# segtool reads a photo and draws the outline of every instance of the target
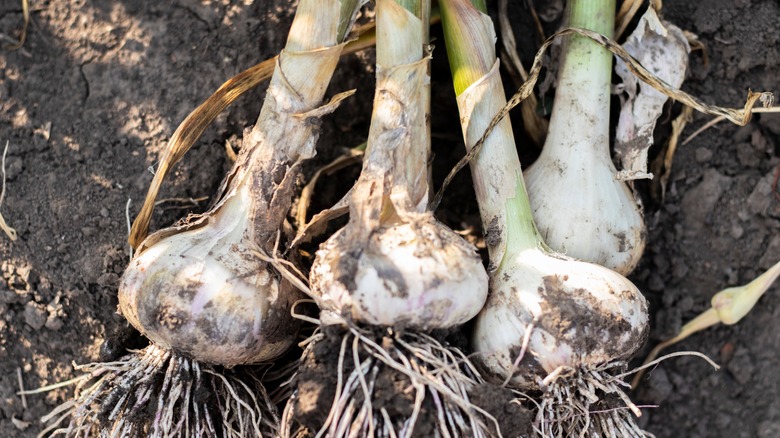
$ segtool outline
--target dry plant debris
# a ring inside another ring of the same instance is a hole
[[[9,141],[7,141],[2,155],[2,159],[0,163],[0,173],[3,175],[0,179],[1,184],[0,193],[0,206],[2,206],[6,190],[6,178],[5,165],[6,157],[9,145]],[[0,212],[0,229],[14,242],[17,238],[17,231],[8,224]]]

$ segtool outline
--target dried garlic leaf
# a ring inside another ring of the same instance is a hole
[[[623,169],[616,177],[621,180],[628,180],[652,178],[652,174],[647,172],[647,150],[653,143],[653,132],[657,119],[661,115],[667,96],[650,86],[640,82],[635,75],[631,73],[624,62],[618,59],[616,65],[616,72],[624,81],[618,88],[625,94],[621,96],[622,104],[616,135],[615,151],[621,162]],[[679,88],[685,77],[688,65],[689,44],[682,30],[671,24],[660,20],[653,8],[648,8],[647,12],[642,16],[635,30],[627,39],[623,48],[634,57],[648,70],[673,87]]]

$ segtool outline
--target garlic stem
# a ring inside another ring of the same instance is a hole
[[[586,157],[598,154],[604,156],[609,156],[610,100],[610,88],[612,73],[612,52],[577,34],[566,37],[562,54],[562,64],[559,71],[553,111],[551,115],[549,138],[544,145],[562,144],[568,147],[545,146],[543,153],[572,166],[591,166]],[[569,0],[567,19],[567,26],[592,30],[611,38],[613,31],[615,0]]]
[[[441,19],[449,24],[443,28],[456,96],[460,95],[464,90],[484,76],[492,67],[496,59],[494,46],[495,34],[492,30],[492,23],[485,23],[486,6],[482,0],[461,0],[442,3],[440,7]],[[471,45],[484,48],[484,51],[467,50]]]
[[[495,32],[489,17],[475,8],[468,0],[451,0],[439,2],[445,31],[445,39],[462,121],[463,135],[469,150],[490,124],[493,116],[507,103],[498,70],[499,64],[494,50]],[[504,119],[486,140],[481,151],[472,162],[471,170],[492,266],[501,261],[509,238],[520,247],[538,247],[543,245],[537,232],[531,215],[510,120]],[[507,207],[509,202],[516,202],[520,213],[516,222],[507,222]]]

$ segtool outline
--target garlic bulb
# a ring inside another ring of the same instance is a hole
[[[609,150],[609,129],[610,87],[612,71],[612,53],[581,37],[571,36],[565,43],[548,134],[540,157],[524,174],[536,224],[545,242],[556,251],[578,259],[600,264],[626,275],[637,266],[645,245],[646,233],[640,209],[626,183],[615,179],[617,171],[611,160]],[[568,8],[569,26],[590,28],[610,37],[614,25],[613,20],[605,19],[599,2],[580,2]]]
[[[588,136],[586,127],[578,126],[576,117],[569,117],[556,113],[568,121],[566,131],[550,130],[540,158],[524,174],[535,220],[541,234],[548,245],[559,252],[575,258],[599,264],[626,275],[636,267],[644,250],[646,235],[643,219],[638,206],[626,183],[615,179],[616,170],[609,157],[607,135],[595,140]],[[554,110],[550,126],[556,126],[556,115]]]
[[[318,252],[311,276],[313,289],[319,291],[322,308],[354,320],[377,326],[391,326],[397,328],[416,328],[426,331],[437,328],[445,328],[461,325],[474,317],[485,301],[487,290],[487,275],[480,259],[472,246],[451,230],[438,222],[431,214],[420,214],[409,221],[393,225],[385,224],[374,230],[365,245],[350,241],[348,230],[342,229],[327,241]]]
[[[127,320],[153,342],[159,346],[205,362],[229,366],[266,361],[281,355],[293,342],[299,324],[290,314],[291,299],[299,297],[292,286],[255,254],[257,247],[253,242],[247,208],[252,205],[251,192],[245,184],[201,226],[165,237],[135,257],[122,278],[119,290],[119,308]]]
[[[508,378],[511,373],[513,384],[524,389],[539,389],[541,380],[561,366],[572,369],[587,368],[630,358],[644,343],[648,334],[648,313],[645,299],[634,285],[620,274],[598,265],[578,261],[547,252],[540,248],[530,248],[514,253],[509,251],[499,270],[492,278],[491,293],[484,308],[476,319],[471,340],[479,361],[495,375]],[[527,336],[528,338],[524,357],[515,365]]]
[[[294,342],[300,322],[291,316],[289,308],[302,295],[267,262],[288,212],[302,161],[314,156],[319,133],[317,119],[334,110],[346,93],[334,97],[328,105],[320,106],[344,45],[343,39],[363,2],[359,0],[303,0],[298,6],[286,46],[279,56],[257,123],[244,136],[244,145],[221,189],[218,201],[210,211],[185,224],[158,231],[143,241],[120,282],[119,310],[140,331],[159,346],[200,361],[228,366],[266,361],[279,356]]]

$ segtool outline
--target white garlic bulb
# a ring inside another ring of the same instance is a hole
[[[648,334],[648,313],[646,300],[634,285],[620,274],[598,265],[574,260],[547,252],[539,248],[530,248],[515,252],[509,252],[497,273],[492,276],[491,293],[484,308],[475,321],[471,344],[477,353],[475,357],[494,374],[506,378],[512,373],[512,382],[522,388],[538,389],[541,380],[561,366],[573,368],[591,367],[629,358],[645,341]],[[525,354],[515,367],[526,337],[528,338]]]

